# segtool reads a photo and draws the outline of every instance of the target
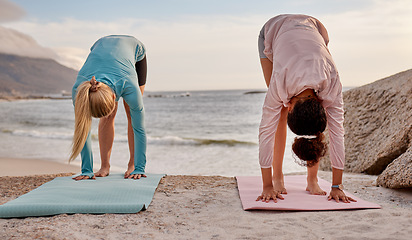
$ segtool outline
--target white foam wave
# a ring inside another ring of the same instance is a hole
[[[231,146],[240,145],[249,146],[256,145],[256,143],[227,139],[220,140],[210,139],[185,138],[177,136],[147,136],[147,143],[153,145],[162,145],[169,146],[186,145],[199,146],[210,145]],[[48,132],[36,130],[23,130],[19,129],[17,130],[1,129],[1,133],[10,134],[16,136],[35,138],[46,139],[72,140],[73,133],[65,132]],[[127,135],[115,135],[115,142],[127,142]],[[98,135],[93,133],[92,134],[92,141],[98,141]]]
[[[5,133],[9,133],[16,136],[30,137],[46,139],[54,139],[71,140],[73,135],[71,133],[59,132],[43,132],[35,130],[4,130],[1,132]]]
[[[163,145],[196,145],[198,144],[195,140],[191,139],[187,139],[176,136],[168,136],[156,137],[152,137],[148,136],[147,139],[148,144]]]

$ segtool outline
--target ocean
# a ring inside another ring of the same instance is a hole
[[[260,175],[260,169],[258,159],[258,129],[261,116],[262,105],[265,97],[265,93],[250,93],[246,90],[225,91],[155,92],[144,92],[145,120],[147,135],[147,159],[146,172],[157,173],[192,175],[218,175],[227,176]],[[0,102],[0,157],[38,159],[44,159],[52,161],[67,162],[69,155],[74,126],[74,112],[71,99],[56,100],[47,99],[43,100],[32,100],[4,101]],[[122,101],[119,101],[119,107],[115,122],[115,139],[111,159],[112,171],[125,171],[129,156],[127,140],[127,121]],[[304,167],[299,166],[292,158],[291,145],[295,136],[288,129],[288,135],[284,161],[284,173],[305,171]],[[97,133],[98,119],[93,119],[92,132],[94,161],[97,166],[100,162]]]

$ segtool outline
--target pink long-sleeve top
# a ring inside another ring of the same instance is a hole
[[[268,168],[272,167],[275,135],[279,121],[282,107],[287,107],[292,97],[297,95],[307,89],[313,89],[321,101],[326,113],[330,140],[329,150],[332,168],[343,169],[345,161],[344,138],[344,130],[343,126],[344,116],[342,93],[342,87],[335,64],[327,47],[329,40],[327,31],[320,21],[312,17],[304,15],[280,15],[269,20],[264,27],[264,53],[273,63],[273,70],[267,94],[264,102],[259,130],[259,160],[261,168]]]

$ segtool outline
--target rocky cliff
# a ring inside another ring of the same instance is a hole
[[[378,185],[393,188],[403,188],[412,187],[412,69],[377,81],[367,85],[346,91],[343,95],[345,106],[345,119],[344,123],[345,131],[345,138],[346,158],[345,171],[366,173],[368,174],[379,175],[377,182]],[[329,156],[326,156],[321,162],[320,168],[324,170],[330,170]]]

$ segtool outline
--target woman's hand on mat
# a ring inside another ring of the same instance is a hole
[[[80,180],[90,179],[95,179],[95,176],[94,176],[91,178],[88,176],[84,175],[80,175],[78,176],[71,179],[73,179],[77,181]]]
[[[131,174],[134,172],[135,168],[133,159],[131,160],[130,160],[128,164],[128,168],[124,175],[124,178],[127,179],[140,179],[142,177],[148,177],[144,174]]]
[[[260,196],[255,200],[257,201],[262,200],[262,202],[268,202],[272,199],[275,201],[273,202],[277,202],[277,198],[284,200],[282,199],[284,199],[280,191],[275,191],[272,186],[269,187],[264,187],[262,192]]]
[[[142,177],[148,177],[144,174],[132,174],[128,176],[125,175],[125,178],[132,179],[140,179]]]
[[[341,199],[344,203],[350,203],[350,201],[356,202],[356,200],[350,197],[345,195],[344,191],[341,190],[337,188],[332,188],[328,197],[328,200],[332,200],[333,198],[338,204]]]

